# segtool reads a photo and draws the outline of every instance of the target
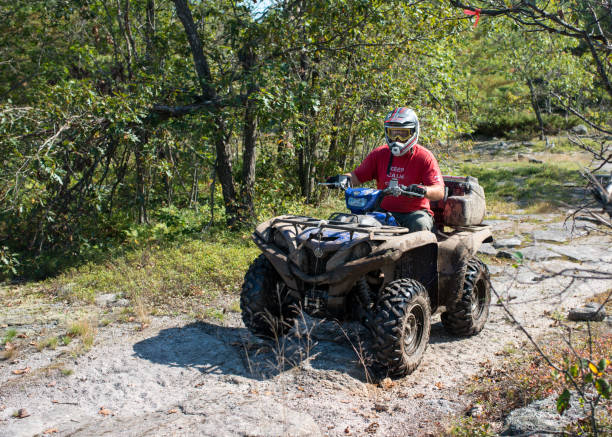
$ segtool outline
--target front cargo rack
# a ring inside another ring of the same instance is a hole
[[[303,216],[296,216],[288,218],[278,218],[273,220],[272,225],[284,223],[293,225],[298,235],[298,227],[305,227],[318,228],[322,231],[324,228],[335,229],[352,233],[349,237],[353,238],[353,234],[357,233],[384,236],[395,235],[404,235],[410,233],[410,229],[403,227],[382,225],[380,226],[374,226],[356,223],[350,224],[340,222],[331,220],[326,220]]]

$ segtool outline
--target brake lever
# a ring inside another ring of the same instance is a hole
[[[423,194],[412,192],[413,191],[402,190],[402,194],[408,197],[418,198],[422,198],[421,199],[425,197]]]

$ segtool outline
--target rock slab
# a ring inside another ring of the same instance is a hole
[[[584,416],[583,410],[580,406],[579,399],[577,395],[573,393],[570,400],[570,407],[565,411],[563,415],[558,414],[556,408],[557,396],[552,396],[542,400],[536,401],[525,407],[512,411],[505,420],[506,429],[501,435],[511,436],[518,435],[530,435],[536,432],[540,435],[560,434],[564,427],[576,421]]]
[[[568,319],[574,321],[595,321],[599,322],[604,320],[606,317],[606,313],[604,309],[601,305],[594,303],[588,303],[582,307],[571,309],[568,314]]]

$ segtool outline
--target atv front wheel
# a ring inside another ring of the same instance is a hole
[[[453,335],[464,336],[469,336],[479,333],[483,328],[488,318],[490,301],[491,301],[489,272],[485,264],[476,258],[472,258],[468,262],[464,280],[462,294],[459,300],[449,308],[445,312],[441,314],[441,320],[446,330]]]
[[[397,279],[387,285],[378,301],[374,319],[370,326],[373,332],[375,353],[378,363],[387,368],[388,375],[395,377],[400,377],[411,373],[416,369],[420,362],[429,341],[431,312],[428,294],[424,286],[417,281],[410,279]]]
[[[246,273],[242,287],[240,303],[243,321],[247,328],[257,336],[270,338],[279,337],[289,331],[298,312],[298,301],[289,294],[287,287],[270,262],[264,255],[260,255],[251,265]]]

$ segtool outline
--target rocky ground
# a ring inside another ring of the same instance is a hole
[[[79,351],[70,345],[38,350],[27,342],[59,327],[79,309],[59,303],[29,308],[26,304],[0,308],[0,326],[18,331],[16,340],[24,345],[21,353],[0,363],[0,436],[62,435],[67,436],[112,435],[209,435],[214,436],[327,435],[331,436],[370,435],[386,436],[440,434],[473,406],[466,388],[472,376],[497,363],[503,351],[522,346],[526,339],[498,302],[504,302],[518,321],[536,338],[548,331],[555,317],[564,317],[569,309],[583,304],[587,298],[612,288],[611,279],[591,279],[573,269],[612,272],[612,238],[586,221],[564,226],[562,214],[530,215],[516,214],[489,220],[497,242],[483,247],[481,254],[489,265],[495,290],[489,321],[481,334],[467,339],[447,336],[437,315],[434,319],[429,347],[419,368],[413,374],[398,380],[373,381],[364,364],[369,361],[367,335],[360,327],[305,319],[298,330],[281,342],[264,342],[250,335],[236,314],[231,313],[221,322],[196,322],[180,317],[152,318],[147,326],[129,322],[97,326],[93,347]],[[110,295],[96,304],[119,310],[124,303]],[[517,250],[524,258],[521,264],[510,258]]]

